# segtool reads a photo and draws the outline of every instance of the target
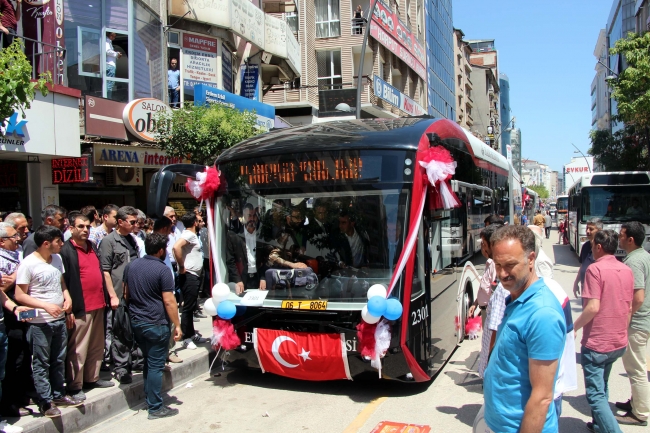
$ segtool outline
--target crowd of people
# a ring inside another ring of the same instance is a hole
[[[575,352],[575,332],[582,330],[580,361],[583,370],[587,401],[591,409],[592,420],[586,424],[588,430],[596,432],[621,432],[619,425],[647,426],[650,409],[646,357],[647,340],[650,335],[650,299],[644,295],[650,284],[650,256],[642,246],[645,240],[645,228],[639,221],[624,222],[619,233],[603,229],[602,220],[595,218],[589,221],[587,231],[588,240],[581,249],[581,268],[573,286],[574,295],[582,299],[582,313],[573,321],[569,299],[561,286],[553,278],[553,263],[541,248],[546,216],[538,212],[531,226],[516,225],[508,226],[497,216],[486,218],[486,228],[481,232],[483,254],[487,260],[477,299],[470,309],[470,317],[479,312],[483,317],[484,328],[477,372],[483,378],[485,403],[480,415],[493,432],[557,432],[562,411],[562,394],[577,388],[577,370]],[[610,409],[608,399],[608,381],[612,366],[620,357],[631,385],[630,400],[614,403],[623,412],[616,414]],[[614,255],[618,248],[625,250],[627,254],[621,263]]]
[[[70,213],[60,206],[48,205],[41,212],[42,226],[32,231],[31,217],[18,213],[3,214],[0,224],[0,301],[5,311],[0,310],[0,377],[3,389],[12,391],[0,394],[0,414],[8,418],[33,414],[28,407],[33,400],[42,415],[53,418],[62,416],[59,407],[77,407],[84,404],[87,389],[113,387],[116,381],[100,379],[100,371],[110,371],[118,383],[127,384],[132,381],[132,371],[143,371],[147,404],[150,420],[173,415],[179,411],[162,405],[162,375],[167,362],[183,362],[174,350],[177,341],[190,350],[208,342],[193,326],[194,322],[206,317],[199,308],[198,297],[210,297],[210,282],[203,269],[208,257],[206,231],[199,207],[179,218],[183,229],[178,227],[175,209],[165,208],[165,216],[153,222],[141,211],[132,207],[109,204],[99,211],[91,205]],[[4,431],[21,431],[17,426],[7,426]],[[182,304],[182,313],[179,320],[179,308]]]

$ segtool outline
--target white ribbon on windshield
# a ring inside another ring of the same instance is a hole
[[[216,275],[217,283],[222,283],[224,282],[221,275],[220,270],[217,259],[218,256],[217,251],[215,225],[218,221],[215,221],[216,215],[213,208],[213,204],[214,198],[210,198],[206,200],[207,220],[211,258],[214,270]]]
[[[437,182],[439,185],[439,191],[445,209],[451,209],[460,205],[456,198],[445,181],[448,177],[454,175],[457,165],[456,161],[448,163],[432,160],[428,162],[419,161],[420,165],[425,168],[430,184],[435,188]]]

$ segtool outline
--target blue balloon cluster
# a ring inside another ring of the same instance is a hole
[[[381,296],[373,296],[368,300],[367,309],[369,314],[375,317],[383,317],[388,320],[396,320],[401,317],[403,308],[399,300],[395,298],[391,298],[387,299]]]
[[[229,320],[235,316],[237,309],[234,303],[228,300],[224,300],[219,303],[217,307],[217,314],[221,319]]]

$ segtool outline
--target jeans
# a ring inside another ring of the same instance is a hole
[[[183,300],[183,306],[181,316],[181,328],[184,339],[192,338],[195,334],[193,318],[194,311],[196,310],[200,281],[199,277],[186,271],[186,274],[181,274],[179,278],[181,285],[181,289]]]
[[[67,332],[65,318],[41,324],[28,324],[27,337],[32,353],[32,363],[34,382],[38,399],[36,403],[40,406],[65,396],[64,382],[67,341]]]
[[[626,349],[624,348],[605,353],[593,351],[583,346],[581,352],[581,363],[583,367],[586,393],[587,400],[591,408],[594,421],[595,430],[600,432],[611,433],[621,433],[618,423],[609,405],[608,381],[613,363],[623,355]]]
[[[8,347],[8,339],[6,331],[5,324],[0,322],[0,381],[4,380],[5,376],[5,367],[7,359]],[[2,396],[2,389],[0,385],[0,400]]]
[[[2,406],[6,408],[13,405],[20,407],[28,405],[30,398],[27,393],[34,390],[31,361],[31,350],[26,336],[29,325],[27,323],[17,321],[15,315],[5,314],[5,323],[8,346],[6,363],[5,368],[5,376],[2,382],[2,388],[11,390],[13,392],[2,394]]]
[[[142,350],[144,358],[143,376],[144,384],[144,389],[149,413],[157,412],[162,409],[162,381],[163,371],[168,354],[168,344],[170,336],[170,328],[168,324],[153,324],[135,321],[131,321],[133,331],[135,340]]]
[[[549,239],[550,235],[551,227],[549,226],[544,228],[546,229],[545,230],[546,238]]]
[[[562,412],[562,395],[559,396],[559,397],[554,400],[554,404],[558,420],[558,423]]]
[[[106,67],[106,77],[115,77],[116,71],[116,66],[114,65],[107,64]],[[113,88],[115,84],[115,81],[110,80],[106,80],[107,96],[108,99],[111,99],[112,93]]]
[[[173,88],[169,88],[168,90],[169,100],[169,105],[173,108],[177,108],[179,107],[180,95],[180,90],[177,90]]]

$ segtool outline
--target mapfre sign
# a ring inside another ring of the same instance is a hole
[[[171,112],[171,108],[165,103],[157,99],[151,98],[135,99],[126,105],[123,112],[123,118],[124,124],[128,131],[140,140],[147,142],[155,142],[154,136],[157,122],[156,117],[160,112]]]

